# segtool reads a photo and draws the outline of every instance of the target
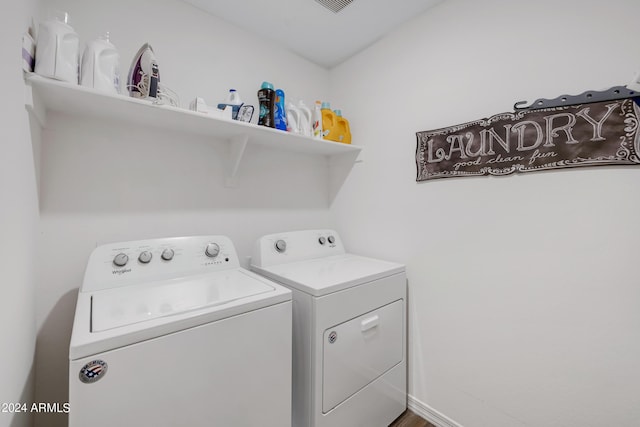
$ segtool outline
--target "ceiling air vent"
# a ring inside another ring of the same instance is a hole
[[[353,0],[314,0],[318,3],[334,13],[337,13],[353,2]]]

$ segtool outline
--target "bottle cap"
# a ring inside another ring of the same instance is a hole
[[[342,115],[341,110],[337,109],[335,111],[334,109],[334,114],[335,112],[336,116],[341,117]]]
[[[273,90],[274,88],[273,84],[270,83],[266,81],[265,80],[262,84],[261,89],[269,89]]]
[[[322,102],[322,104],[321,108],[324,109],[330,109],[330,102]]]

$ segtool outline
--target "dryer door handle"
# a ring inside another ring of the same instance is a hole
[[[364,332],[378,326],[379,324],[379,315],[375,315],[361,321],[361,331]]]

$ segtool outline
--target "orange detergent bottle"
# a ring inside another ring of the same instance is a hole
[[[322,102],[321,112],[322,116],[322,121],[323,137],[325,140],[329,140],[338,142],[338,138],[335,130],[336,122],[336,118],[335,114],[331,109],[329,102]]]
[[[351,134],[350,129],[349,122],[346,118],[342,117],[341,110],[334,110],[336,118],[335,132],[336,132],[338,142],[341,142],[347,144],[351,144]]]

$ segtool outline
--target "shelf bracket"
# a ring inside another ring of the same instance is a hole
[[[329,202],[332,203],[337,195],[343,184],[350,173],[355,163],[359,163],[363,160],[357,160],[360,154],[360,151],[347,152],[349,153],[335,154],[328,157],[329,181]]]
[[[237,135],[229,139],[227,143],[228,148],[227,149],[225,187],[229,188],[233,188],[237,186],[237,173],[249,139],[248,135]]]
[[[28,112],[35,118],[40,127],[44,128],[46,123],[46,111],[43,103],[39,98],[37,92],[34,92],[32,85],[27,83],[24,87],[25,87],[25,107]]]

